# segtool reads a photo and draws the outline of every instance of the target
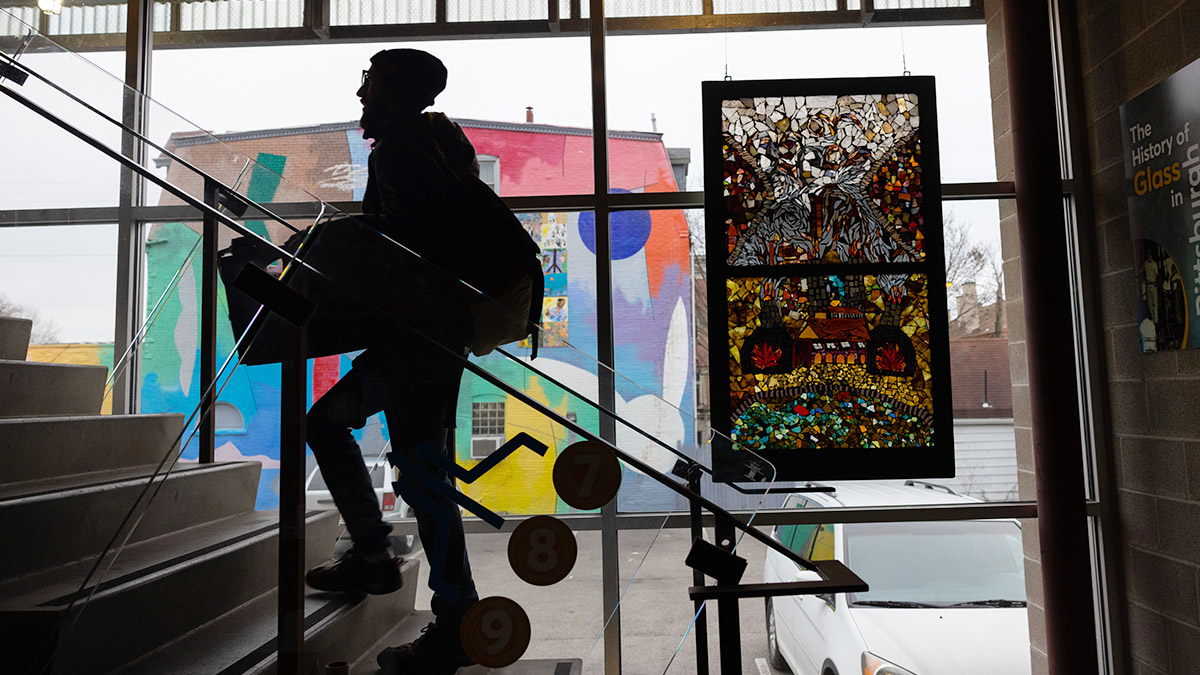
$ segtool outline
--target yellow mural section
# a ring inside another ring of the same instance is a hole
[[[79,365],[103,365],[110,368],[110,363],[101,363],[100,356],[102,347],[107,355],[111,353],[111,345],[96,343],[67,343],[63,344],[29,345],[26,361],[34,362]],[[102,403],[101,414],[111,414],[111,395],[106,395]]]
[[[472,484],[459,483],[458,487],[462,492],[494,512],[501,514],[553,514],[559,511],[559,501],[552,482],[552,468],[558,452],[567,446],[566,430],[558,427],[540,413],[510,397],[506,400],[505,438],[511,438],[523,431],[550,448],[543,457],[527,449],[519,449]],[[563,415],[567,413],[567,396],[555,403],[549,400],[539,378],[532,377],[525,391],[532,398]],[[470,469],[481,460],[465,460],[460,458],[459,463]]]

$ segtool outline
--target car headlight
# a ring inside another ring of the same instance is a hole
[[[883,659],[869,652],[864,651],[861,658],[863,675],[916,675],[908,670]]]

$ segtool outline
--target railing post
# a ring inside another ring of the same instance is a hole
[[[707,628],[707,614],[705,601],[697,599],[693,603],[698,616],[694,626],[697,669],[697,675],[709,675]],[[703,538],[703,532],[702,511],[699,503],[694,500],[689,500],[691,534],[693,541]],[[688,464],[688,485],[690,490],[697,494],[701,494],[701,474],[698,465],[694,464]],[[693,583],[696,587],[705,585],[705,576],[699,569],[693,568]]]
[[[739,597],[718,599],[718,635],[721,670],[722,675],[735,675],[742,673],[740,644],[741,632],[739,613]],[[717,517],[714,529],[716,544],[722,550],[732,552],[736,538],[733,526],[726,518]]]
[[[216,338],[218,279],[218,223],[212,212],[206,212],[203,217],[201,271],[200,366],[201,416],[199,422],[199,463],[210,463],[214,461],[215,447],[215,425],[214,406],[216,394]],[[204,182],[204,202],[215,210],[218,206],[219,183],[207,176]]]
[[[295,357],[282,362],[281,373],[280,450],[280,500],[279,535],[277,672],[281,675],[293,675],[301,672],[301,657],[304,640],[304,564],[305,518],[304,481],[307,392],[307,361],[305,357],[304,332],[301,328],[293,346]]]

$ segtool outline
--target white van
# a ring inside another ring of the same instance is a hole
[[[792,525],[774,527],[773,537],[809,560],[838,559],[869,584],[869,592],[768,598],[765,605],[769,662],[775,667],[804,675],[1028,675],[1031,671],[1020,522],[1013,520],[939,521],[935,522]],[[954,504],[977,501],[940,486],[909,482],[876,481],[829,483],[835,492],[793,494],[785,501],[785,508],[816,508]],[[804,570],[777,552],[767,550],[763,580],[768,583],[816,580],[816,573]]]

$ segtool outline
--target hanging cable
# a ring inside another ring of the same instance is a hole
[[[724,28],[723,32],[724,46],[724,81],[731,81],[732,79],[729,73],[729,62],[728,39],[729,35],[728,24],[728,12],[726,12],[723,18]]]
[[[899,24],[901,47],[902,69],[902,74],[906,77],[911,76],[911,72],[908,70],[906,60],[906,47],[904,33],[903,8],[905,0],[897,0],[897,5]]]

